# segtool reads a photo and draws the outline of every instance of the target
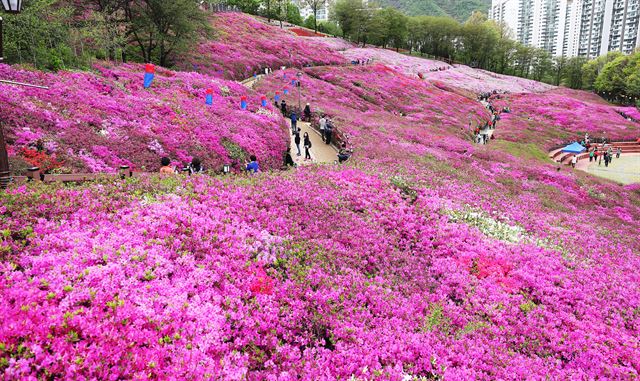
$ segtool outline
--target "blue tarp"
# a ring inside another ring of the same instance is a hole
[[[580,153],[586,150],[586,148],[580,144],[576,142],[573,143],[567,146],[562,149],[562,152],[575,153]]]

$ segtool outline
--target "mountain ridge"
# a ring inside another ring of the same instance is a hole
[[[436,16],[449,16],[460,21],[464,21],[475,11],[487,12],[490,6],[491,2],[487,0],[381,0],[381,4],[385,6],[391,6],[400,10],[411,16],[425,15]]]

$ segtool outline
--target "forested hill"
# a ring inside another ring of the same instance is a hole
[[[450,16],[460,21],[466,20],[474,11],[480,11],[485,12],[490,8],[491,0],[381,0],[382,5],[389,5],[397,8],[412,16],[419,15]]]

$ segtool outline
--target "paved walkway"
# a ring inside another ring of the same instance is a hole
[[[316,163],[334,163],[337,159],[338,152],[332,145],[328,145],[323,142],[320,133],[311,127],[309,123],[298,121],[297,125],[301,130],[301,141],[300,145],[301,151],[301,155],[297,157],[297,148],[295,144],[293,135],[291,135],[290,119],[287,118],[289,125],[290,142],[291,152],[294,162],[298,165],[304,165]],[[305,131],[309,134],[312,145],[310,152],[311,160],[305,160],[304,141],[304,135]],[[244,86],[252,89],[257,81],[258,81],[265,75],[261,74],[256,77],[251,77],[239,82]]]
[[[297,149],[295,144],[293,135],[291,135],[291,153],[294,160],[298,165],[305,165],[315,163],[334,163],[337,159],[337,151],[330,145],[328,145],[323,142],[319,132],[312,128],[309,123],[297,121],[297,125],[301,130],[301,141],[300,146],[301,152],[301,156],[297,156]],[[305,156],[304,147],[304,134],[306,131],[309,135],[312,145],[310,153],[312,160],[304,160]],[[290,119],[289,121],[289,125],[290,127]],[[289,133],[291,130],[289,127]]]
[[[636,153],[623,153],[620,158],[614,158],[607,168],[605,167],[604,162],[600,165],[596,162],[591,162],[587,159],[579,160],[576,168],[587,172],[594,175],[612,180],[622,184],[640,183],[640,154]]]

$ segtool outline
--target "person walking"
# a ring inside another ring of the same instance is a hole
[[[310,105],[308,102],[305,107],[303,112],[304,114],[304,119],[308,122],[310,123],[311,121],[311,112]]]
[[[294,134],[294,142],[296,146],[298,153],[297,151],[297,156],[301,156],[301,151],[300,147],[301,139],[300,134],[300,130],[296,130]]]
[[[592,162],[594,157],[594,150],[593,150],[589,152],[589,161]]]
[[[283,99],[280,105],[280,108],[283,115],[284,116],[286,117],[287,113],[287,105],[285,100]]]
[[[616,153],[616,157],[617,159],[621,157],[620,156],[622,152],[621,153],[621,149],[622,148],[618,147]]]
[[[325,141],[325,131],[327,119],[326,118],[323,114],[319,121],[319,127],[321,136],[323,141]]]
[[[573,168],[575,168],[577,161],[577,155],[574,155],[571,160],[571,164]]]
[[[290,116],[291,124],[292,134],[295,135],[297,131],[297,114],[294,112],[292,112]]]
[[[305,160],[311,160],[310,149],[312,146],[309,135],[306,131],[304,134],[304,140],[305,156]]]
[[[333,130],[333,123],[329,120],[328,120],[325,127],[325,143],[328,145],[332,144],[331,143],[332,134]]]

